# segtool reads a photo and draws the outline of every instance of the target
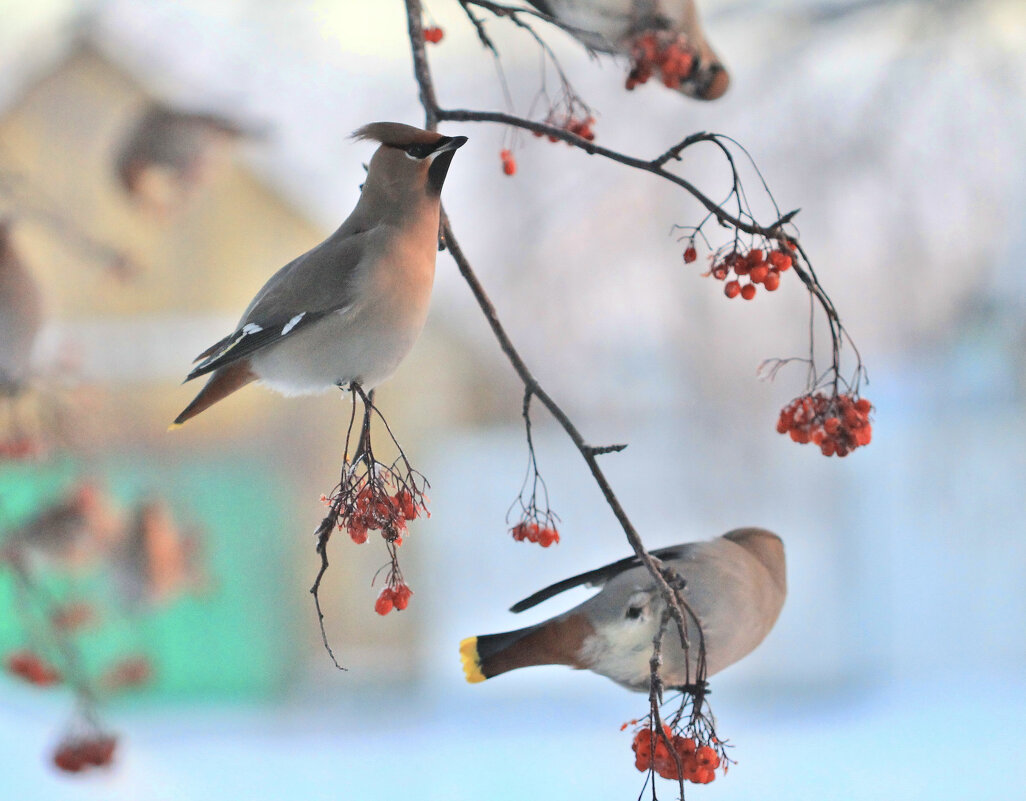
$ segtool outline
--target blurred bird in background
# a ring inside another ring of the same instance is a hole
[[[8,535],[4,544],[4,556],[22,562],[26,558],[60,569],[73,570],[93,565],[123,537],[125,521],[110,497],[99,487],[91,483],[81,483],[55,502],[42,508],[37,514],[19,526]]]
[[[350,215],[328,239],[280,269],[261,289],[243,315],[235,331],[202,353],[186,381],[210,373],[208,383],[173,423],[177,426],[256,379],[285,395],[311,394],[355,382],[368,391],[389,377],[412,347],[426,320],[434,276],[438,238],[441,189],[455,151],[467,141],[466,136],[451,137],[397,123],[378,122],[360,128],[353,137],[381,143],[372,158],[359,201]]]
[[[31,359],[34,345],[43,321],[42,295],[36,280],[26,267],[19,255],[12,237],[12,221],[4,218],[0,223],[0,396],[12,397],[22,393],[31,374]]]
[[[573,29],[572,34],[588,48],[605,53],[626,55],[631,58],[632,70],[626,88],[646,81],[656,71],[660,72],[664,84],[694,98],[706,100],[718,99],[727,91],[730,81],[726,68],[707,42],[694,0],[528,0],[534,7]]]
[[[215,114],[184,111],[152,103],[127,131],[119,146],[115,159],[115,167],[120,184],[132,199],[157,216],[166,217],[183,207],[191,196],[215,174],[219,166],[228,160],[233,146],[241,139],[258,137],[263,133],[254,126],[245,126]]]
[[[129,610],[145,605],[158,606],[172,601],[202,583],[197,556],[197,538],[178,527],[165,503],[158,500],[148,500],[140,503],[136,508],[126,533],[112,553],[110,560],[114,587],[122,604]]]
[[[472,684],[521,667],[556,664],[591,670],[633,690],[648,692],[653,641],[661,624],[665,602],[650,573],[634,556],[556,583],[511,607],[518,613],[571,588],[584,585],[603,587],[597,595],[563,614],[533,626],[510,632],[468,638],[461,643],[460,651],[467,680]],[[684,580],[683,595],[699,623],[685,613],[690,647],[686,654],[671,622],[663,639],[660,676],[665,686],[672,688],[694,683],[699,673],[700,642],[704,642],[706,676],[713,675],[746,656],[766,637],[778,618],[786,596],[786,574],[783,544],[777,535],[759,528],[742,528],[708,541],[683,544],[652,551],[652,555],[677,571]]]

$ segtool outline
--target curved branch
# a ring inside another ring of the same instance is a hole
[[[686,643],[686,627],[682,610],[676,602],[674,590],[667,578],[667,568],[647,552],[639,535],[598,463],[597,457],[603,450],[589,445],[570,418],[538,382],[520,355],[505,330],[491,301],[458,243],[447,215],[442,209],[442,237],[460,272],[473,294],[503,352],[522,381],[526,391],[538,399],[562,427],[582,456],[636,555],[649,571],[662,594],[666,597],[682,643]],[[409,32],[413,53],[414,73],[420,89],[420,98],[425,111],[425,128],[435,129],[442,118],[425,52],[421,16],[422,11],[420,0],[406,0]]]
[[[834,352],[839,353],[842,338],[853,345],[830,298],[819,284],[806,253],[796,238],[787,233],[784,228],[798,214],[797,210],[786,212],[766,227],[747,221],[737,214],[732,214],[705,194],[690,182],[665,168],[669,162],[680,160],[684,150],[701,142],[713,142],[725,153],[734,175],[735,188],[733,194],[738,193],[738,179],[732,156],[722,143],[723,135],[705,132],[692,134],[657,157],[647,160],[635,157],[594,143],[560,127],[519,117],[509,113],[461,109],[444,109],[436,106],[426,107],[428,121],[482,122],[503,124],[560,140],[589,154],[600,156],[634,169],[652,174],[683,188],[709,212],[721,225],[755,236],[760,236],[788,243],[796,247],[808,269],[795,261],[792,269],[808,290],[817,300],[828,320]],[[425,59],[424,69],[430,86],[430,77]]]

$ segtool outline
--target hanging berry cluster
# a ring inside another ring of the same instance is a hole
[[[87,768],[108,766],[112,763],[117,741],[114,736],[97,732],[91,734],[73,737],[66,739],[59,744],[53,755],[53,765],[64,772],[77,773]]]
[[[424,38],[426,42],[434,44],[441,42],[444,36],[443,29],[437,26],[431,26],[423,29]]]
[[[546,124],[563,129],[588,141],[594,141],[595,135],[592,127],[595,123],[595,117],[590,115],[578,117],[571,111],[561,115],[552,114],[545,120]],[[535,131],[534,136],[540,138],[547,135],[543,132]],[[549,141],[554,142],[560,141],[558,137],[548,135]]]
[[[845,394],[828,395],[819,392],[814,394],[807,394],[795,399],[782,409],[777,425],[777,431],[782,434],[789,434],[792,440],[800,444],[813,443],[819,447],[823,455],[844,457],[854,449],[869,444],[873,435],[869,415],[873,408],[869,400]]]
[[[516,163],[513,155],[511,149],[503,149],[500,153],[501,160],[504,174],[508,176],[513,176],[516,172]]]
[[[0,440],[0,460],[18,461],[23,460],[33,460],[45,456],[45,448],[42,442],[24,435],[16,435],[6,440]]]
[[[635,755],[635,767],[642,772],[653,771],[662,778],[678,781],[683,780],[698,784],[710,784],[716,777],[715,772],[723,762],[724,774],[727,769],[727,762],[712,744],[702,744],[692,737],[673,732],[670,726],[663,724],[664,737],[653,728],[645,727],[636,731],[632,744],[632,749]]]
[[[667,31],[650,31],[636,37],[631,46],[631,67],[625,84],[626,90],[632,90],[639,85],[647,82],[657,71],[664,85],[669,88],[678,88],[690,74],[696,61],[694,52],[686,36]]]
[[[401,611],[406,609],[413,592],[410,588],[401,578],[396,578],[394,585],[390,584],[381,591],[375,604],[375,611],[380,615],[384,616],[393,610]]]
[[[511,532],[514,540],[519,542],[526,541],[539,544],[542,548],[547,548],[560,541],[558,531],[553,525],[540,525],[536,522],[522,522],[512,527]]]
[[[421,516],[430,516],[423,491],[427,484],[423,476],[411,468],[402,455],[390,468],[376,461],[371,453],[365,452],[344,468],[342,481],[331,497],[322,496],[322,501],[332,508],[325,523],[332,523],[340,531],[345,531],[356,545],[367,543],[369,531],[380,531],[389,553],[389,578],[385,589],[375,602],[375,611],[384,616],[394,609],[405,610],[412,592],[402,579],[397,550],[402,544],[407,532],[407,523]]]
[[[153,677],[153,667],[149,659],[141,654],[122,659],[112,665],[101,677],[99,681],[99,686],[108,692],[112,692],[141,687],[149,683]]]
[[[739,249],[736,245],[724,253],[714,254],[710,270],[702,275],[725,281],[724,294],[731,299],[739,295],[746,300],[752,300],[756,294],[756,284],[761,284],[769,292],[775,291],[779,288],[782,274],[791,268],[794,258],[784,245],[775,249],[753,248],[746,252]],[[697,252],[692,242],[684,251],[683,257],[684,263],[693,263],[697,258]],[[741,283],[743,278],[747,278],[747,282]]]
[[[58,670],[32,651],[22,650],[9,654],[5,661],[5,668],[10,674],[36,686],[43,687],[51,686],[60,682],[62,677]]]
[[[530,412],[530,406],[533,393],[529,389],[525,393],[522,414],[525,424],[525,431],[528,448],[528,463],[527,470],[518,495],[507,511],[506,519],[509,524],[511,512],[519,506],[519,521],[508,530],[516,542],[526,541],[538,544],[545,549],[560,541],[557,525],[559,518],[550,508],[547,486],[538,469],[537,456],[534,448]]]
[[[379,531],[386,542],[400,546],[407,531],[407,523],[424,514],[428,515],[425,498],[415,483],[407,484],[401,481],[402,487],[395,489],[397,481],[390,471],[379,468],[374,474],[368,473],[360,477],[355,486],[345,488],[348,499],[343,497],[341,489],[330,498],[322,495],[321,501],[331,506],[343,500],[337,522],[338,529],[346,531],[355,544],[363,544],[368,540],[368,531]]]

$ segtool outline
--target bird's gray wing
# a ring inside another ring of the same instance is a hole
[[[622,12],[612,12],[594,8],[590,3],[579,0],[525,0],[541,13],[554,19],[569,33],[588,49],[597,52],[616,53],[622,50],[609,38],[610,30],[598,30],[599,23],[611,24],[618,29],[626,29],[631,13],[629,3],[625,4]]]
[[[248,323],[206,351],[197,359],[202,359],[188,374],[186,381],[196,378],[247,356],[260,349],[277,342],[296,331],[301,330],[334,311],[343,311],[345,307],[337,310],[329,309],[310,312],[300,312],[285,320],[279,319],[265,326],[255,323]]]
[[[196,357],[196,364],[187,377],[187,381],[244,358],[308,327],[329,314],[342,313],[354,304],[366,264],[363,257],[367,247],[367,238],[373,229],[349,234],[344,226],[324,242],[283,267],[264,285],[245,312],[236,330]]]
[[[510,612],[517,613],[527,610],[560,593],[578,586],[601,586],[616,576],[630,569],[640,566],[641,562],[635,555],[593,570],[562,580],[534,593],[510,607]],[[651,555],[661,560],[679,559],[692,544],[688,543],[671,546],[651,551]]]

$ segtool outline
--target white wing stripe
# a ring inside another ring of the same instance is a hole
[[[281,332],[281,336],[287,335],[302,319],[305,316],[306,312],[301,312],[293,317],[283,328]]]

